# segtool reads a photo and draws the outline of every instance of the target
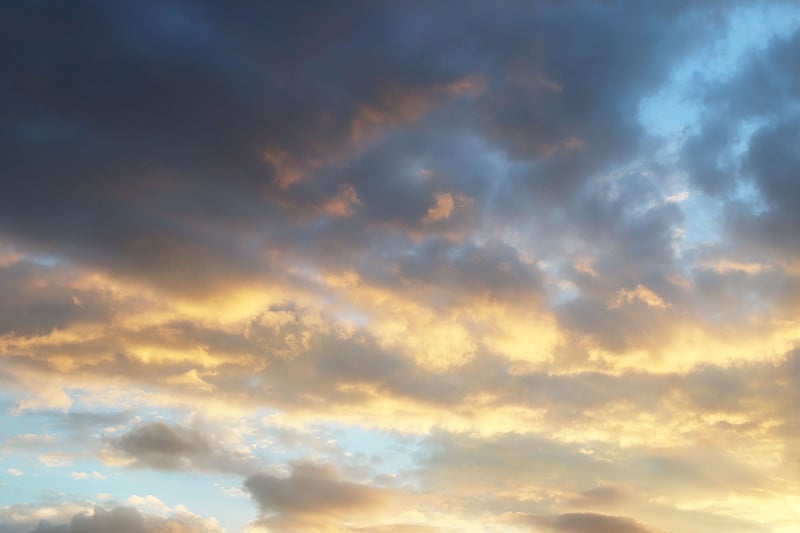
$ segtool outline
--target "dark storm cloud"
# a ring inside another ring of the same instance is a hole
[[[0,220],[5,237],[185,293],[211,290],[231,278],[269,276],[259,252],[287,231],[287,207],[336,213],[360,210],[361,222],[394,221],[413,229],[440,192],[481,196],[491,189],[498,203],[483,207],[506,212],[506,202],[524,207],[531,185],[537,198],[570,196],[590,175],[635,152],[642,132],[636,121],[636,101],[662,82],[669,67],[692,43],[690,30],[702,16],[685,16],[673,3],[518,3],[506,9],[490,9],[482,3],[363,4],[346,11],[329,4],[232,7],[176,2],[156,5],[127,2],[108,4],[88,1],[64,6],[32,3],[9,6],[3,24],[4,49],[13,51],[3,100],[5,173]],[[526,175],[503,184],[487,173],[469,178],[441,171],[454,168],[450,153],[422,148],[423,161],[441,173],[429,183],[415,184],[405,176],[421,171],[404,156],[418,150],[396,144],[392,132],[410,128],[425,137],[442,137],[434,146],[464,146],[464,139],[486,137],[486,142],[511,158],[537,162]],[[351,183],[355,194],[335,200]],[[361,243],[361,232],[354,231],[348,240]],[[450,223],[469,223],[461,213]]]
[[[5,18],[7,46],[15,50],[4,108],[10,119],[4,158],[8,159],[3,224],[8,235],[31,240],[73,257],[144,277],[167,276],[174,285],[187,276],[192,282],[211,283],[223,267],[229,275],[246,274],[255,259],[236,246],[251,232],[276,220],[264,192],[276,176],[262,155],[270,149],[297,159],[328,158],[342,143],[364,103],[379,107],[386,87],[431,86],[452,81],[455,75],[412,68],[412,62],[383,39],[401,31],[388,16],[367,5],[351,13],[338,12],[325,3],[315,7],[265,6],[254,11],[175,3],[147,7],[133,2],[110,6],[86,1],[68,8],[18,3]],[[375,64],[382,64],[382,78],[369,73]],[[369,43],[370,55],[363,57],[360,50]]]

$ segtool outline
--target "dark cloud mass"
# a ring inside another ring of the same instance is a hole
[[[300,227],[284,236],[285,206],[343,214],[350,208],[363,227],[381,221],[416,227],[434,202],[434,193],[462,193],[484,202],[492,188],[500,204],[474,206],[503,212],[546,197],[572,195],[581,183],[636,146],[642,132],[635,119],[635,102],[659,81],[689,40],[693,19],[660,1],[630,10],[627,3],[519,3],[497,11],[476,3],[407,4],[363,4],[359,9],[339,10],[327,4],[292,8],[285,4],[223,10],[212,4],[80,3],[65,7],[20,3],[8,6],[3,40],[14,52],[4,98],[6,175],[2,225],[6,237],[182,292],[204,291],[228,278],[257,276],[265,266],[258,252],[285,239],[297,239]],[[470,175],[469,165],[485,166],[474,151],[457,160],[423,145],[397,147],[392,131],[400,128],[458,149],[476,135],[486,135],[484,143],[517,159],[537,162],[524,176]],[[337,198],[344,183],[352,187],[358,201]],[[424,166],[437,176],[427,182],[413,178]],[[357,246],[362,230],[352,227],[350,246]],[[563,44],[564,27],[572,37]]]

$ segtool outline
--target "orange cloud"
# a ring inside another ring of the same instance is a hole
[[[352,185],[348,184],[343,184],[340,188],[339,193],[334,197],[328,200],[323,206],[322,211],[330,215],[338,217],[347,217],[351,216],[355,206],[361,206],[362,202]]]
[[[643,285],[639,284],[634,290],[621,289],[617,292],[616,299],[608,305],[608,309],[616,309],[626,303],[631,303],[635,301],[639,301],[650,307],[665,308],[670,307],[659,295]]]
[[[439,192],[434,195],[435,204],[427,210],[426,214],[421,221],[425,224],[430,224],[436,222],[448,220],[457,208],[469,207],[473,203],[472,199],[464,195],[458,194],[454,196],[451,192]]]

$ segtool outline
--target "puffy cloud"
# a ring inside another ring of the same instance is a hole
[[[260,508],[265,524],[273,524],[285,531],[298,531],[330,525],[336,525],[362,515],[374,513],[386,504],[389,495],[385,490],[347,481],[339,477],[331,466],[306,463],[293,464],[289,477],[280,477],[266,473],[258,473],[247,478],[244,485]]]
[[[185,428],[179,425],[170,425],[160,421],[141,425],[118,437],[105,440],[101,452],[101,457],[110,464],[128,464],[133,467],[167,470],[215,470],[227,472],[246,473],[253,469],[253,458],[248,454],[225,449],[220,443],[197,428]]]
[[[184,506],[177,506],[173,510],[161,503],[160,514],[152,514],[133,506],[115,506],[107,508],[101,506],[77,502],[48,505],[17,504],[0,508],[0,530],[4,533],[101,533],[161,533],[165,532],[184,533],[221,533],[225,530],[220,528],[215,518],[205,518],[192,512]],[[146,502],[147,498],[131,498],[138,503]]]
[[[213,526],[213,522],[207,523],[191,515],[174,517],[165,519],[141,514],[135,507],[116,507],[110,510],[106,510],[96,506],[92,514],[80,514],[74,515],[68,525],[51,525],[46,521],[41,521],[33,532],[38,533],[149,533],[167,531],[177,533],[206,533],[219,532],[220,530]]]

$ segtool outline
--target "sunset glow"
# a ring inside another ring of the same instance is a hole
[[[19,1],[0,6],[0,40],[3,58],[0,202],[0,533],[480,533],[800,533],[800,4],[794,1],[572,0],[279,1]]]

